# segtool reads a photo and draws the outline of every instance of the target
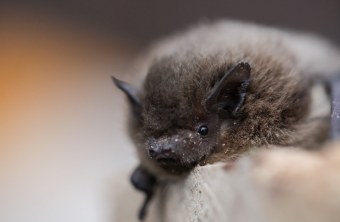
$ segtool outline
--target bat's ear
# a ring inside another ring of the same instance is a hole
[[[132,111],[135,117],[140,118],[141,118],[141,103],[140,99],[138,95],[138,90],[134,87],[129,84],[118,79],[112,76],[111,77],[114,83],[119,89],[125,93],[128,98]]]
[[[222,79],[217,82],[207,95],[204,101],[204,104],[207,111],[217,111],[221,118],[227,118],[235,115],[242,105],[244,101],[249,83],[250,79],[251,68],[248,63],[241,62],[228,71],[223,75]]]

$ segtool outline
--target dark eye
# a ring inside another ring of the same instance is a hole
[[[203,125],[199,127],[198,132],[200,135],[207,135],[208,133],[208,127],[205,125]]]

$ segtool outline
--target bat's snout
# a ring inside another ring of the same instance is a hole
[[[148,155],[149,153],[150,158],[154,159],[159,163],[162,165],[171,165],[172,163],[176,163],[178,159],[178,157],[176,153],[177,146],[175,146],[179,144],[174,143],[174,139],[172,138],[165,138],[161,139],[157,139],[159,140],[151,139],[149,142]]]
[[[149,156],[152,158],[158,159],[163,158],[171,157],[171,156],[174,152],[175,147],[174,146],[173,144],[166,144],[164,145],[151,145],[149,148],[148,153],[149,151]]]
[[[186,172],[192,168],[197,165],[198,161],[201,157],[201,152],[195,152],[195,144],[202,144],[197,142],[197,137],[194,136],[191,131],[182,131],[172,135],[166,135],[156,138],[152,137],[148,139],[146,143],[146,147],[147,155],[155,162],[164,169],[168,170],[173,173],[182,173]]]

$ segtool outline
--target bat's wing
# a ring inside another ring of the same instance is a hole
[[[139,212],[138,217],[141,221],[144,220],[145,217],[147,213],[147,209],[150,202],[154,194],[156,183],[157,185],[157,179],[151,174],[141,166],[138,166],[134,171],[132,175],[131,176],[130,180],[134,187],[145,194],[145,200],[142,205]]]

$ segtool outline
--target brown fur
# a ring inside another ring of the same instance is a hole
[[[311,111],[311,96],[312,76],[320,74],[319,68],[310,69],[306,64],[313,63],[314,55],[307,55],[301,59],[304,54],[294,50],[295,40],[302,38],[301,44],[305,44],[301,35],[294,38],[294,34],[289,34],[272,29],[232,22],[221,22],[213,25],[204,25],[159,43],[150,53],[150,60],[145,81],[140,93],[143,120],[141,124],[132,118],[130,122],[130,134],[135,142],[143,165],[151,171],[157,174],[166,172],[154,161],[149,158],[146,145],[148,137],[158,137],[175,134],[179,128],[190,130],[195,133],[197,122],[208,118],[202,102],[214,85],[222,76],[225,72],[240,62],[248,62],[251,67],[251,77],[244,103],[238,113],[237,117],[230,120],[223,120],[213,124],[218,127],[213,131],[215,140],[211,144],[214,148],[196,162],[202,165],[208,163],[235,158],[251,148],[269,144],[288,146],[315,146],[323,142],[327,134],[327,116],[318,117],[313,121],[309,118]],[[326,44],[322,43],[315,46],[326,50]],[[201,152],[193,147],[192,153]],[[330,70],[336,69],[332,63]]]

